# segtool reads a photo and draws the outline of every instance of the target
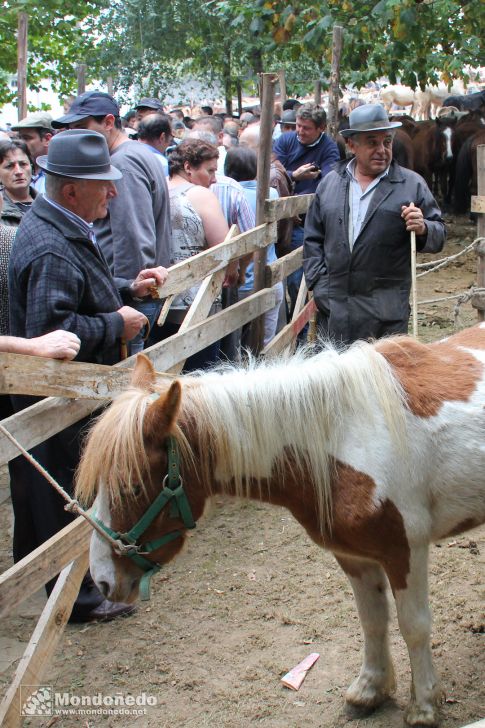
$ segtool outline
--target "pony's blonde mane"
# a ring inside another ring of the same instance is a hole
[[[185,436],[190,429],[190,444],[200,454],[196,468],[208,486],[215,480],[241,497],[247,497],[255,482],[261,487],[275,476],[284,488],[285,474],[290,468],[297,477],[311,479],[316,495],[322,532],[331,527],[331,485],[332,470],[344,430],[344,423],[355,418],[367,423],[377,416],[384,420],[399,448],[405,441],[404,394],[386,359],[369,344],[360,342],[341,353],[332,346],[312,357],[303,351],[293,356],[249,364],[246,368],[225,366],[182,378],[183,387],[180,426],[174,433],[182,447],[182,458],[192,457]],[[98,483],[102,481],[116,503],[131,495],[135,484],[141,485],[148,466],[143,440],[143,418],[154,394],[131,388],[119,396],[98,420],[90,434],[78,473],[77,496],[87,503],[93,499]],[[169,385],[161,379],[154,388],[162,393]]]
[[[236,489],[237,496],[248,497],[251,485],[275,478],[284,486],[285,474],[291,469],[299,478],[310,478],[316,493],[321,527],[325,531],[331,526],[331,475],[346,421],[358,417],[361,422],[369,422],[380,412],[398,449],[403,447],[405,442],[404,394],[387,361],[369,344],[359,342],[342,353],[329,345],[319,354],[310,357],[305,349],[293,356],[260,362],[249,362],[247,368],[225,366],[207,373],[200,373],[196,380],[201,385],[184,388],[181,422],[193,423],[198,453],[212,453],[212,458],[200,458],[198,465],[207,484],[215,480]],[[211,463],[217,463],[215,472],[210,471]]]

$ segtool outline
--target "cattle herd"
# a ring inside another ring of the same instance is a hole
[[[477,146],[485,143],[485,89],[469,94],[459,94],[440,89],[417,91],[401,86],[391,86],[381,89],[375,100],[383,104],[394,119],[402,121],[402,128],[396,131],[393,148],[394,157],[401,165],[414,170],[423,176],[445,211],[463,215],[470,211],[470,198],[477,193]],[[341,114],[339,129],[346,128],[349,119]]]

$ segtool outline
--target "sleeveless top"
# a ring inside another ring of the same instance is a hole
[[[173,188],[169,188],[171,221],[172,229],[172,248],[171,265],[185,260],[207,248],[207,243],[202,221],[186,194],[189,189],[195,186],[191,183],[186,183]],[[171,310],[186,311],[193,302],[199,288],[200,284],[196,284],[182,293],[176,296],[171,306]]]

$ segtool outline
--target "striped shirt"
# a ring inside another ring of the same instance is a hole
[[[236,224],[240,232],[244,232],[255,227],[255,216],[248,203],[243,189],[240,184],[231,178],[216,173],[216,183],[211,185],[210,189],[217,197],[221,205],[225,217],[229,226]]]

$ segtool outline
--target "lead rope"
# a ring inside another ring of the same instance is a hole
[[[132,551],[133,547],[113,538],[99,526],[97,522],[82,508],[77,500],[72,498],[57,482],[41,464],[27,451],[5,427],[0,424],[0,432],[6,436],[24,456],[46,479],[50,483],[66,502],[65,509],[66,511],[75,513],[85,518],[98,533],[100,535],[111,544],[115,552],[122,556],[127,554],[127,552]]]

